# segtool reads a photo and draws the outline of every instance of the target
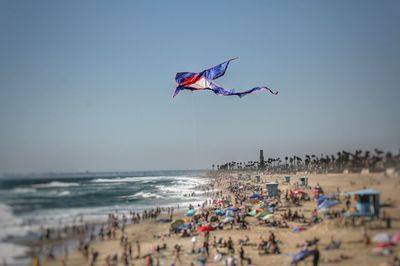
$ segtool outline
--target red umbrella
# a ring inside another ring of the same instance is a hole
[[[200,232],[208,232],[213,230],[213,228],[209,226],[202,226],[197,229],[199,233]]]

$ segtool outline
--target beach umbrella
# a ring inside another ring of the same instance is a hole
[[[256,218],[259,218],[264,216],[270,213],[268,211],[264,211],[262,212],[261,212],[255,215]]]
[[[180,225],[184,224],[184,221],[182,219],[178,219],[174,221],[171,223],[171,228],[174,229],[179,228]]]
[[[208,232],[213,230],[213,228],[208,226],[202,226],[198,228],[197,231],[200,232]]]
[[[228,223],[234,221],[234,218],[232,217],[227,217],[224,219],[224,223]]]
[[[218,216],[211,216],[210,219],[211,222],[215,222],[219,221],[219,220]]]
[[[263,220],[267,220],[275,218],[274,217],[274,215],[272,214],[268,214],[266,215],[261,219]]]
[[[400,231],[396,232],[391,238],[391,241],[395,243],[396,243],[400,242]]]
[[[196,212],[196,210],[192,210],[194,209],[190,210],[184,215],[188,217],[189,217],[193,216]]]
[[[230,210],[227,210],[225,214],[226,217],[233,217],[234,216],[234,212]]]
[[[291,264],[293,265],[297,265],[297,263],[303,260],[312,254],[314,252],[307,250],[302,250],[302,251],[298,253],[293,256]]]
[[[263,196],[259,194],[254,194],[250,196],[250,199],[261,199]]]
[[[235,212],[239,210],[239,209],[235,207],[231,207],[227,209],[227,210]]]
[[[318,198],[317,201],[317,205],[319,205],[326,200],[329,200],[330,198],[326,196],[322,196]]]
[[[254,210],[251,210],[248,214],[252,216],[255,216],[257,214],[256,209],[252,209]]]
[[[327,200],[323,201],[319,206],[318,204],[318,208],[329,208],[334,206],[338,203],[337,202],[336,200]]]
[[[381,233],[376,235],[372,238],[373,243],[374,242],[377,243],[381,243],[390,242],[391,240],[391,238],[389,234],[385,233]]]
[[[184,223],[186,224],[181,224],[178,228],[182,230],[187,229],[191,228],[190,227],[190,224]]]

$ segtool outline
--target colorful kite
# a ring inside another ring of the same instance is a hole
[[[233,90],[227,90],[216,84],[212,81],[224,75],[230,61],[237,59],[238,58],[234,58],[229,60],[211,68],[205,70],[199,73],[187,72],[183,72],[177,73],[175,79],[178,84],[173,95],[174,98],[180,91],[185,90],[195,91],[198,90],[211,90],[216,94],[222,96],[231,96],[236,95],[240,97],[240,98],[248,94],[254,93],[262,90],[266,90],[275,95],[277,95],[278,91],[275,92],[265,86],[260,87],[256,87],[252,89],[240,92],[236,92]]]

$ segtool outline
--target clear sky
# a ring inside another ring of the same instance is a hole
[[[257,160],[259,149],[263,149],[265,157],[274,156],[335,153],[339,150],[369,149],[378,148],[397,152],[400,145],[400,1],[110,1],[0,1],[0,172],[85,171],[180,169],[198,169],[229,161]],[[182,92],[172,101],[175,73],[183,71],[197,72],[236,56],[238,60],[231,63],[226,74],[217,83],[238,91],[264,85],[280,91],[278,97],[265,92],[243,97],[219,97],[208,91]]]

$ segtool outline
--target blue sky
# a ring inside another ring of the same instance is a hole
[[[400,50],[400,1],[116,1],[3,1],[0,6],[0,172],[89,171],[204,168],[231,160],[244,161],[257,159],[259,149],[263,149],[266,157],[274,156],[335,153],[339,150],[369,149],[378,148],[397,152],[400,145]],[[280,91],[278,97],[263,92],[240,99],[236,97],[218,97],[209,92],[183,92],[172,100],[175,73],[182,71],[199,71],[236,56],[240,59],[231,63],[226,74],[218,83],[237,91],[265,85]]]

